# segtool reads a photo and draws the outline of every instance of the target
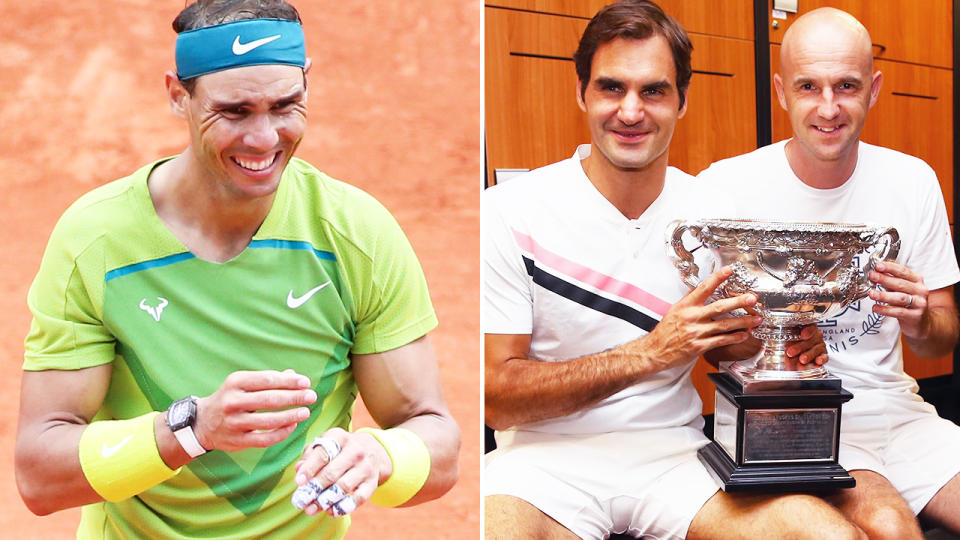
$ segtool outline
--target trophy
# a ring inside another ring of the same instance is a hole
[[[853,397],[825,367],[813,365],[801,366],[784,354],[789,343],[800,340],[801,327],[835,316],[847,306],[867,295],[871,285],[866,276],[878,260],[894,260],[899,250],[899,234],[895,228],[855,224],[708,219],[692,221],[674,221],[667,229],[667,250],[685,283],[694,288],[699,282],[699,269],[692,254],[682,243],[687,232],[714,255],[719,266],[731,265],[734,273],[717,288],[716,295],[725,298],[751,292],[759,299],[753,308],[762,318],[762,323],[751,332],[764,343],[761,353],[755,358],[721,365],[720,372],[707,375],[715,385],[714,440],[698,452],[699,458],[727,492],[777,492],[825,490],[855,486],[855,480],[837,462],[842,404]],[[867,263],[858,262],[863,255]]]

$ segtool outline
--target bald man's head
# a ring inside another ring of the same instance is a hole
[[[820,8],[807,13],[797,19],[785,33],[781,49],[779,73],[774,75],[774,85],[782,107],[788,112],[795,138],[787,144],[788,157],[822,168],[836,165],[849,168],[855,163],[859,137],[865,122],[868,109],[873,106],[879,94],[881,75],[873,72],[872,45],[869,34],[862,24],[849,14],[833,8]]]
[[[825,7],[813,10],[799,17],[788,29],[784,36],[780,54],[781,68],[794,61],[794,56],[817,51],[833,51],[839,54],[854,55],[867,64],[867,71],[873,71],[872,41],[866,28],[853,16],[838,9]]]

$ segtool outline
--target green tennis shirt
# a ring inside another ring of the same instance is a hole
[[[130,418],[167,408],[172,401],[187,395],[210,395],[230,373],[241,370],[292,369],[309,377],[319,397],[309,420],[301,423],[291,436],[274,446],[233,452],[213,451],[191,462],[175,478],[119,503],[100,503],[83,507],[79,538],[336,538],[344,535],[350,519],[303,515],[289,503],[295,487],[293,466],[307,441],[336,425],[348,430],[356,391],[349,355],[389,351],[425,335],[437,325],[423,273],[407,239],[390,213],[367,193],[329,177],[296,158],[285,169],[271,209],[249,246],[229,263],[212,263],[195,257],[170,232],[155,213],[146,182],[157,162],[84,195],[66,211],[54,229],[27,301],[34,317],[25,344],[24,370],[72,370],[112,363],[112,378],[106,398],[94,421]]]

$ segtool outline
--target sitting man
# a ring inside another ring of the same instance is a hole
[[[647,0],[622,0],[598,12],[586,28],[574,57],[578,76],[577,101],[587,118],[592,138],[569,159],[536,170],[487,190],[483,195],[485,376],[486,422],[497,430],[497,449],[488,455],[484,477],[486,538],[605,538],[613,533],[662,538],[863,538],[862,531],[821,498],[805,495],[770,496],[725,494],[697,458],[697,450],[708,442],[703,433],[702,406],[689,374],[699,355],[714,348],[743,344],[759,317],[717,317],[757,302],[752,293],[705,304],[713,291],[732,271],[723,267],[690,292],[665,254],[664,233],[671,220],[709,216],[711,203],[697,194],[694,179],[667,165],[669,144],[677,121],[685,114],[692,45],[682,27]],[[791,345],[787,353],[803,362],[825,361],[822,339],[813,326],[804,330],[805,341]]]
[[[936,357],[951,353],[958,339],[958,321],[952,286],[960,279],[942,195],[934,171],[922,160],[858,140],[868,112],[878,98],[883,75],[874,72],[870,34],[853,16],[832,8],[820,8],[798,18],[784,35],[779,73],[773,79],[781,106],[788,112],[794,137],[737,157],[717,162],[697,177],[704,190],[738,194],[733,217],[773,220],[870,223],[897,227],[901,244],[896,263],[882,262],[868,276],[883,288],[873,288],[868,297],[823,324],[831,327],[830,369],[855,396],[843,406],[839,462],[857,481],[856,487],[827,498],[872,538],[923,538],[915,515],[919,514],[960,534],[960,427],[943,419],[917,393],[917,384],[903,369],[901,334],[920,357]]]

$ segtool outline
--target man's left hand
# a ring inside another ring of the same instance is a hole
[[[828,361],[828,356],[826,347],[822,333],[816,324],[810,324],[802,328],[800,341],[793,342],[787,347],[786,351],[787,357],[796,358],[799,365],[804,365],[812,363],[821,366]]]
[[[329,443],[324,445],[309,443],[304,451],[303,458],[295,465],[297,486],[302,486],[313,480],[317,481],[323,489],[316,501],[310,503],[302,510],[310,516],[324,510],[333,517],[349,514],[369,499],[378,486],[382,477],[387,478],[392,472],[392,462],[381,444],[371,435],[364,433],[353,433],[334,427],[323,434],[322,438],[337,444],[332,459],[328,452]]]
[[[929,332],[928,301],[929,291],[920,275],[905,266],[895,263],[885,261],[876,263],[875,268],[869,275],[869,279],[874,283],[882,286],[885,290],[872,288],[869,293],[870,298],[877,302],[873,308],[873,312],[881,315],[893,317],[899,320],[902,333],[909,338],[924,339]]]

